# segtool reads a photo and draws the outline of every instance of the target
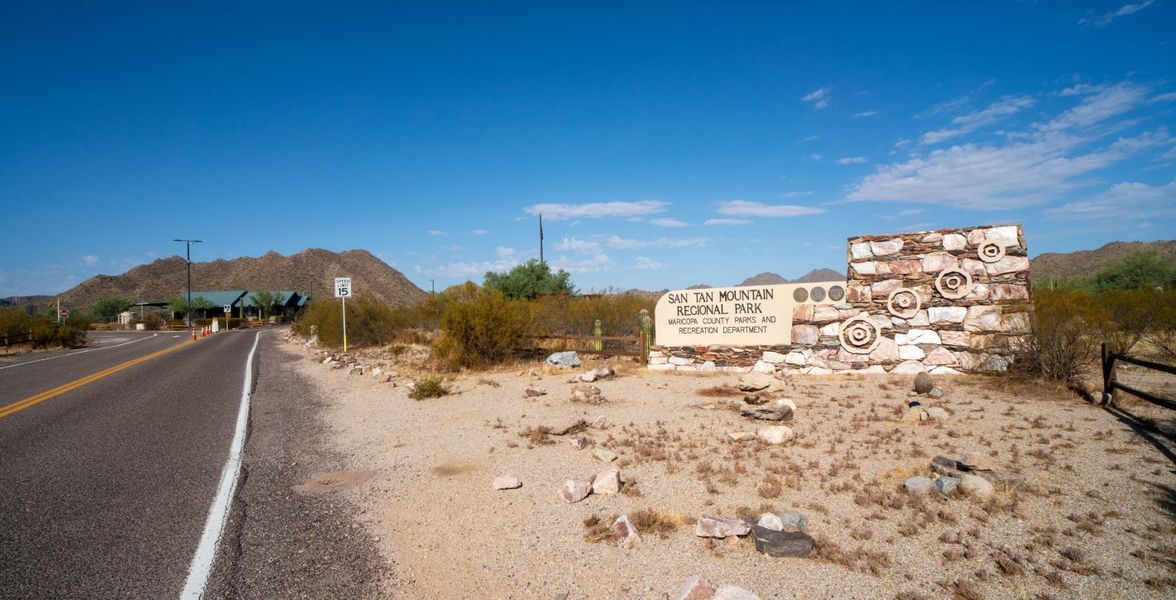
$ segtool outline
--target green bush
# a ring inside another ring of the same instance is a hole
[[[1089,295],[1083,290],[1039,290],[1034,293],[1034,336],[1024,354],[1018,361],[1022,367],[1038,372],[1047,379],[1068,382],[1077,382],[1089,372],[1092,363],[1098,354],[1100,341],[1095,329],[1100,317]]]
[[[419,400],[441,397],[449,394],[450,390],[444,385],[444,381],[441,377],[435,376],[429,376],[423,378],[416,383],[409,395],[410,399]]]
[[[576,291],[570,280],[570,274],[563,270],[553,274],[546,262],[530,260],[503,273],[489,272],[485,273],[484,287],[498,290],[511,299],[532,299],[545,294],[553,294],[574,295]]]
[[[440,321],[441,336],[434,345],[435,354],[447,363],[450,368],[479,367],[500,362],[512,356],[515,351],[524,347],[534,331],[529,318],[529,306],[523,301],[510,299],[497,289],[479,289],[472,301],[453,301],[446,305]]]

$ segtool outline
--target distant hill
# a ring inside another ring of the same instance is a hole
[[[272,251],[262,256],[192,263],[192,285],[194,290],[292,290],[318,298],[332,298],[334,277],[351,277],[356,297],[370,298],[393,306],[408,306],[424,299],[428,295],[412,283],[401,273],[365,250],[351,250],[338,253],[321,249],[308,249],[290,256],[284,256]],[[183,258],[174,256],[136,267],[119,276],[96,275],[61,295],[63,303],[73,306],[89,306],[99,298],[122,297],[134,302],[167,300],[186,291],[186,264]]]
[[[766,272],[758,274],[741,282],[736,286],[772,285],[790,283],[805,283],[841,280],[845,279],[845,275],[835,270],[827,268],[815,269],[796,279],[789,280],[776,273]]]
[[[770,285],[789,283],[788,280],[778,274],[769,272],[763,272],[746,279],[736,286],[747,286]]]
[[[0,298],[0,306],[14,306],[41,305],[46,304],[54,298],[53,296],[39,295],[34,295],[30,296],[13,296]]]
[[[1149,242],[1112,242],[1094,250],[1085,250],[1068,253],[1044,253],[1030,260],[1030,274],[1036,280],[1053,278],[1058,279],[1092,274],[1108,262],[1123,258],[1140,250],[1154,249],[1162,256],[1176,256],[1176,240]]]

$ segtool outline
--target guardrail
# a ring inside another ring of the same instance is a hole
[[[1104,342],[1101,347],[1101,359],[1103,379],[1103,405],[1115,405],[1115,391],[1120,390],[1167,409],[1176,410],[1176,401],[1158,396],[1151,393],[1128,386],[1118,381],[1116,377],[1117,363],[1122,362],[1170,374],[1176,375],[1176,366],[1164,364],[1146,360],[1115,352],[1109,352]]]

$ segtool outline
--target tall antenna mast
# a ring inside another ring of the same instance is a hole
[[[542,213],[539,216],[539,231],[540,253],[540,260],[541,264],[544,263],[544,239],[542,221]]]

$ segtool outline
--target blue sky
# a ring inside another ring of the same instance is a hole
[[[308,247],[371,250],[423,288],[443,287],[538,256],[536,214],[544,213],[547,260],[570,271],[580,289],[728,285],[765,270],[793,278],[817,267],[845,268],[845,240],[852,235],[1007,222],[1024,223],[1031,254],[1093,248],[1110,241],[1176,238],[1176,69],[1176,0],[1122,2],[894,3],[520,3],[292,3],[7,3],[0,26],[0,186],[4,219],[0,248],[0,296],[60,292],[97,273],[114,274],[184,249],[173,238],[200,238],[193,260],[294,253]]]

